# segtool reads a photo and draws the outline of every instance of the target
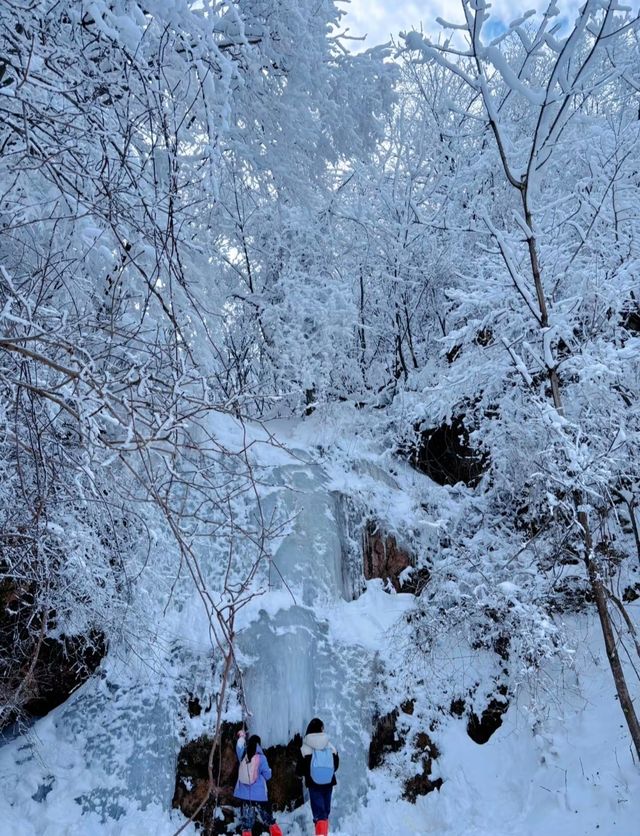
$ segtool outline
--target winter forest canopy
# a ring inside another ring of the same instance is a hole
[[[220,782],[213,773],[232,723],[259,721],[267,744],[287,745],[319,706],[318,669],[344,678],[345,700],[331,690],[320,704],[335,735],[363,748],[341,777],[343,833],[378,765],[408,803],[447,795],[446,751],[422,740],[425,793],[411,783],[411,735],[423,722],[435,741],[442,714],[479,726],[527,701],[526,732],[538,740],[570,673],[604,678],[629,798],[636,798],[640,759],[640,20],[635,9],[613,0],[589,0],[569,16],[551,4],[498,27],[486,0],[460,0],[453,19],[399,34],[389,45],[365,48],[345,33],[342,4],[327,0],[4,0],[0,6],[0,501],[0,775],[11,782],[2,816],[19,816],[23,834],[49,804],[77,809],[77,819],[49,818],[50,832],[173,833],[188,820],[171,806],[178,750],[204,731],[211,737],[203,800],[186,814],[200,820],[219,804]],[[85,787],[61,781],[46,741],[55,721],[86,744],[86,763],[110,763],[87,716],[100,716],[101,736],[137,735],[142,716],[156,761],[123,753],[110,783],[96,773]],[[403,743],[378,763],[368,747],[379,719],[395,716]],[[374,609],[396,606],[392,654],[372,626]],[[372,659],[365,675],[355,650],[355,615],[331,616],[336,600],[361,613],[362,646]],[[301,673],[302,633],[313,637],[314,672]],[[16,777],[22,744],[34,750],[23,788]],[[134,818],[157,803],[166,831]],[[580,624],[598,651],[580,656]],[[104,800],[114,787],[132,803]],[[391,834],[432,832],[404,824]],[[163,708],[144,714],[145,694]],[[598,751],[614,746],[594,732]]]

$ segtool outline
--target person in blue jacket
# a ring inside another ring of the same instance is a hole
[[[239,761],[238,778],[234,791],[234,797],[241,801],[241,809],[240,820],[242,836],[251,836],[252,828],[257,824],[262,824],[269,827],[270,836],[282,836],[282,831],[275,821],[268,798],[267,781],[272,777],[272,772],[261,747],[261,741],[259,735],[251,735],[247,741],[245,731],[239,731],[236,752]]]

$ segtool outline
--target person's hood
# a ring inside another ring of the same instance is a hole
[[[312,750],[321,750],[331,746],[332,751],[336,751],[325,732],[321,732],[317,733],[311,733],[304,736],[302,749],[304,754],[304,748],[308,747],[309,751],[308,754],[310,754]]]
[[[311,748],[316,749],[325,749],[329,744],[329,740],[327,734],[324,732],[319,732],[317,733],[312,733],[305,735],[303,742]]]

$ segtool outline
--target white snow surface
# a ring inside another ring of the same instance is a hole
[[[255,428],[254,456],[271,469],[274,492],[266,497],[291,520],[275,548],[268,587],[241,612],[239,651],[244,665],[250,726],[259,731],[265,745],[285,742],[315,715],[325,718],[327,732],[341,753],[332,829],[335,836],[445,834],[452,836],[583,836],[587,834],[635,834],[640,816],[639,778],[594,614],[575,616],[564,626],[576,650],[571,667],[547,663],[521,689],[497,732],[482,746],[467,736],[465,720],[433,711],[431,736],[440,751],[432,777],[443,777],[443,787],[411,804],[402,800],[401,763],[371,771],[366,768],[377,672],[412,642],[411,627],[403,618],[414,607],[414,596],[387,592],[380,581],[363,582],[364,592],[352,601],[344,577],[337,495],[342,490],[372,492],[392,523],[399,527],[411,519],[413,473],[388,475],[383,457],[371,452],[363,435],[338,439],[325,417],[292,426],[282,423],[272,427],[291,452],[270,448],[263,429]],[[174,834],[185,821],[181,814],[170,809],[176,755],[185,737],[184,697],[206,679],[211,662],[205,622],[195,595],[163,614],[152,588],[144,596],[149,621],[106,657],[100,672],[50,714],[0,747],[0,833],[26,836]],[[415,670],[415,692],[436,693],[438,682],[456,674],[443,636],[439,655]],[[297,836],[314,832],[307,806],[278,818],[285,834]],[[361,456],[359,468],[341,468],[340,455],[311,463],[318,446],[348,449],[350,462]],[[470,677],[483,677],[482,659],[464,661]],[[187,729],[190,738],[206,730],[206,719],[196,718]],[[238,440],[231,421],[224,428],[226,445]],[[425,717],[404,718],[417,733]],[[237,706],[230,706],[227,719],[238,719]],[[398,704],[389,681],[389,705]]]

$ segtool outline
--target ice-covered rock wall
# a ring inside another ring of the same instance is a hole
[[[67,701],[28,728],[5,733],[0,746],[0,780],[3,790],[0,800],[0,833],[28,836],[61,836],[65,834],[93,833],[111,836],[170,836],[184,821],[179,811],[171,812],[171,802],[175,787],[175,766],[186,714],[186,695],[212,680],[212,655],[203,608],[193,595],[193,601],[177,594],[170,600],[174,608],[162,615],[166,602],[160,577],[157,578],[157,596],[144,595],[122,628],[122,641],[111,646],[98,672],[73,693]]]
[[[99,675],[88,681],[65,703],[40,720],[29,730],[0,748],[0,778],[3,788],[2,816],[0,834],[19,833],[23,836],[97,833],[118,836],[125,834],[171,834],[177,826],[168,816],[175,784],[175,759],[179,743],[182,689],[189,667],[182,652],[175,668],[166,657],[153,665],[123,652],[123,658],[108,657]]]
[[[300,464],[280,468],[273,478],[282,488],[277,494],[279,513],[290,520],[290,530],[275,552],[271,574],[272,587],[289,590],[290,605],[270,615],[266,610],[239,636],[239,648],[244,657],[251,660],[244,679],[251,729],[260,734],[266,745],[285,744],[297,733],[303,734],[310,719],[317,715],[324,720],[326,730],[342,755],[334,806],[336,816],[351,810],[365,789],[373,671],[373,656],[331,637],[330,624],[336,603],[353,598],[351,589],[344,589],[348,574],[343,571],[343,545],[337,496],[329,490],[328,480],[320,467]],[[266,514],[271,510],[267,501],[262,509]]]

